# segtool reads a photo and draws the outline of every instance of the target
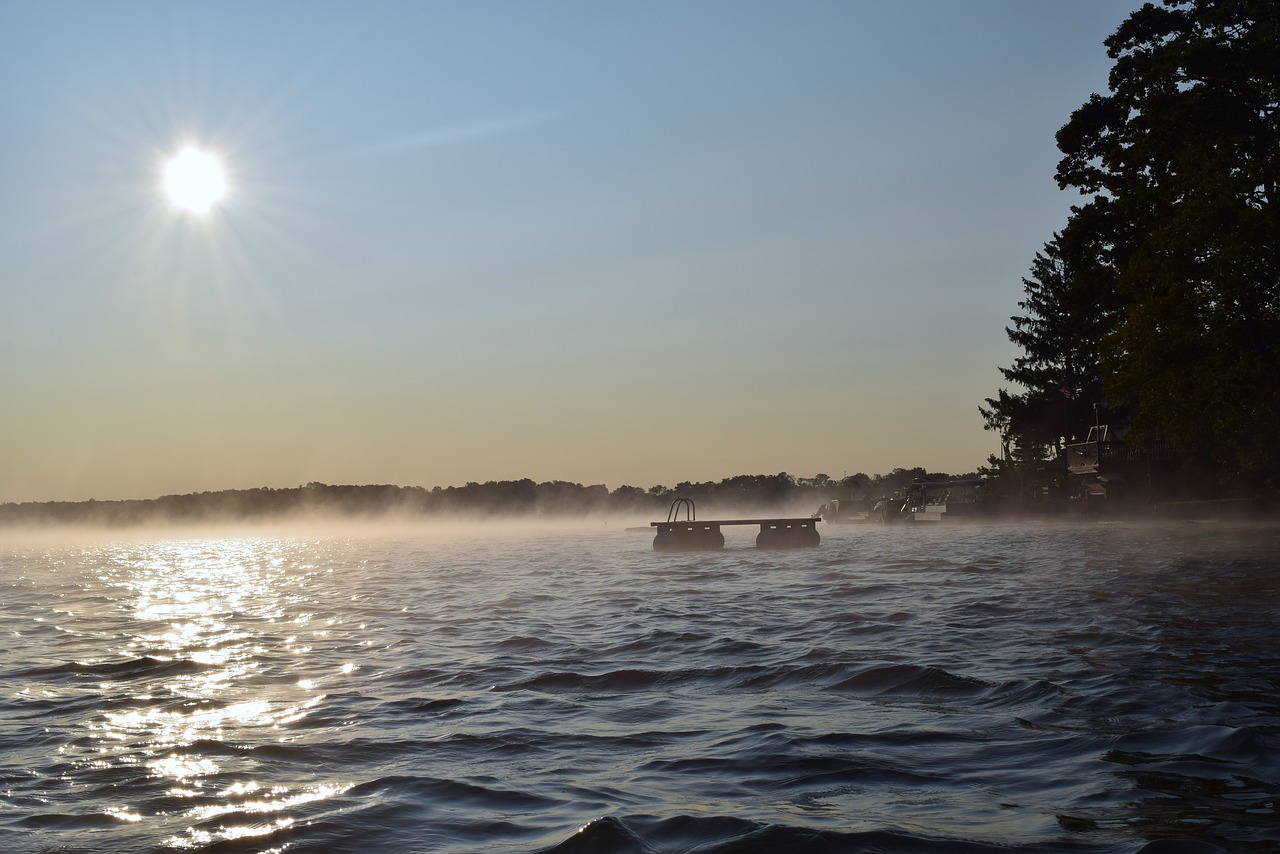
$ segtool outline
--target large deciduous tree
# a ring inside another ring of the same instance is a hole
[[[1280,4],[1272,0],[1165,0],[1163,6],[1147,4],[1132,14],[1106,42],[1113,65],[1109,95],[1093,95],[1057,134],[1062,157],[1057,173],[1058,184],[1092,197],[1074,210],[1067,226],[1036,260],[1023,309],[1008,334],[1027,353],[1003,374],[1028,389],[1022,400],[1046,395],[1049,385],[1084,368],[1087,383],[1096,379],[1105,398],[1133,403],[1135,435],[1162,435],[1216,465],[1225,476],[1280,483],[1280,180]],[[998,407],[983,411],[989,426],[1000,428]]]

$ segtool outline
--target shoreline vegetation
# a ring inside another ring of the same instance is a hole
[[[121,527],[171,523],[175,524],[289,520],[319,515],[352,518],[394,517],[407,520],[457,516],[500,517],[648,516],[653,519],[664,518],[675,498],[691,498],[702,511],[779,511],[807,516],[830,499],[869,500],[900,492],[916,479],[944,480],[963,476],[927,472],[924,468],[896,469],[886,475],[855,474],[836,480],[824,474],[798,478],[785,473],[770,475],[741,475],[703,483],[681,482],[674,487],[654,486],[647,489],[624,484],[612,490],[602,484],[586,485],[563,481],[536,482],[528,478],[432,488],[390,485],[335,485],[313,482],[298,487],[233,489],[138,499],[0,503],[0,528],[27,525],[93,525]]]
[[[1168,0],[1141,5],[1103,42],[1113,63],[1106,94],[1092,94],[1055,135],[1061,157],[1054,176],[1060,188],[1080,194],[1065,224],[1037,252],[1006,336],[1021,352],[1000,374],[1009,383],[979,408],[987,428],[1001,437],[1002,455],[991,459],[983,475],[1003,492],[1023,495],[1069,493],[1081,501],[1137,505],[1179,499],[1225,499],[1259,503],[1280,498],[1280,369],[1280,65],[1280,20],[1274,0]],[[1098,453],[1088,466],[1072,450],[1092,441]]]
[[[954,475],[898,468],[886,475],[857,474],[836,480],[822,474],[799,478],[787,474],[734,476],[723,480],[642,488],[624,485],[611,490],[602,484],[586,485],[564,481],[509,480],[431,488],[391,485],[336,485],[314,482],[296,487],[232,489],[137,499],[0,503],[0,531],[24,528],[96,527],[120,529],[160,526],[286,523],[326,520],[420,522],[467,520],[665,519],[676,498],[693,499],[701,519],[733,515],[809,517],[833,500],[864,516],[881,497],[901,496],[914,481],[972,480],[977,474]],[[1280,522],[1280,504],[1264,498],[1115,502],[1077,501],[1039,496],[1034,500],[1019,500],[1000,495],[997,482],[989,481],[984,511],[977,518],[991,521],[1126,520],[1239,521]]]

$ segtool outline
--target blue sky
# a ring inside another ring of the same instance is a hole
[[[525,477],[648,487],[752,473],[875,473],[910,465],[961,474],[998,448],[976,411],[1016,352],[1003,335],[1034,253],[1064,222],[1073,197],[1054,185],[1054,132],[1092,92],[1105,90],[1109,65],[1102,42],[1138,3],[1097,0],[915,0],[851,2],[5,3],[0,10],[0,326],[0,500],[106,499],[319,481],[439,486]],[[189,143],[221,157],[231,190],[207,218],[177,212],[158,189],[163,162]]]

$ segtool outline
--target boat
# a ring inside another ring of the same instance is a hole
[[[871,521],[883,523],[912,522],[951,522],[983,516],[986,512],[983,502],[982,489],[983,481],[978,477],[942,481],[916,479],[906,490],[904,495],[880,499],[871,510],[869,517]]]
[[[828,524],[845,524],[864,523],[870,520],[871,502],[867,500],[831,499],[820,506],[816,512],[812,514],[812,518],[821,520]]]
[[[1066,467],[1074,482],[1076,498],[1089,502],[1134,499],[1152,501],[1159,495],[1176,489],[1178,455],[1176,447],[1171,442],[1155,440],[1136,445],[1126,442],[1122,433],[1105,424],[1099,424],[1091,428],[1085,442],[1067,445],[1064,450]]]

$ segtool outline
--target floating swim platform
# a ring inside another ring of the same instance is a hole
[[[816,527],[817,519],[810,517],[786,518],[757,518],[710,520],[696,520],[696,512],[691,499],[676,499],[670,508],[667,520],[651,522],[649,527],[657,529],[653,542],[653,550],[665,552],[704,551],[723,549],[725,541],[721,527],[729,526],[758,525],[760,530],[756,538],[756,547],[766,549],[785,549],[813,547],[819,545],[821,538]],[[682,520],[678,518],[682,510],[686,517]]]

